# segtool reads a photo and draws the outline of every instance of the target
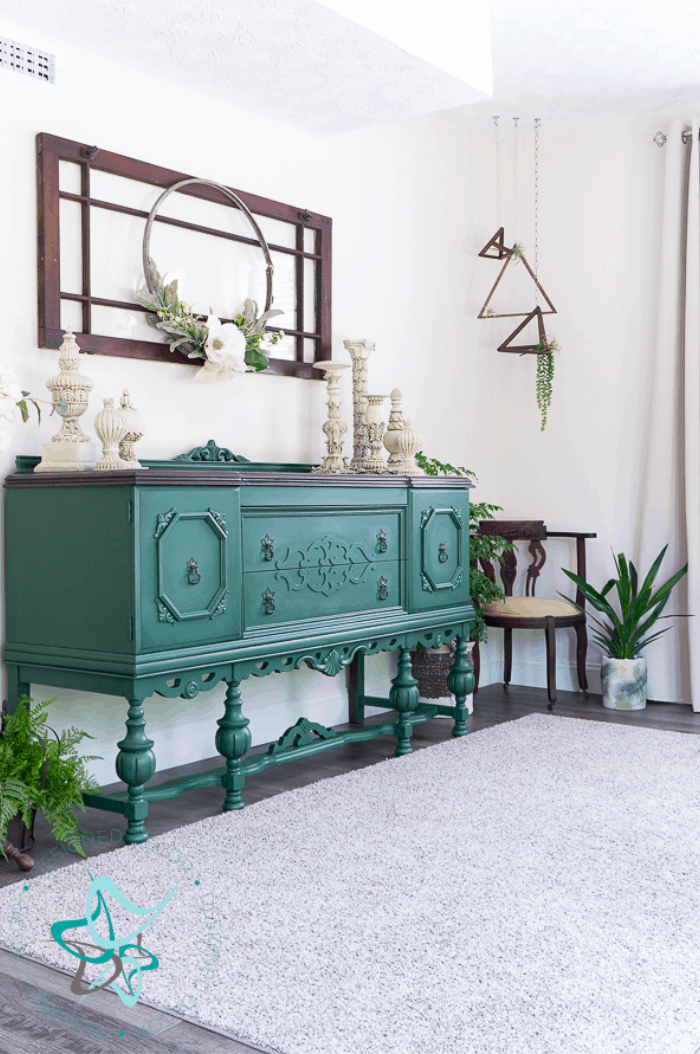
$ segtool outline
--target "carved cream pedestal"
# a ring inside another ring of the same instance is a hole
[[[59,350],[59,365],[62,372],[48,379],[46,386],[51,392],[54,407],[63,419],[59,432],[48,442],[42,444],[42,461],[35,467],[34,472],[55,471],[78,471],[90,469],[94,466],[92,443],[80,427],[77,419],[87,410],[89,394],[94,382],[80,373],[79,347],[69,327]]]
[[[365,472],[384,473],[386,469],[386,465],[382,456],[382,442],[385,426],[385,422],[381,420],[382,414],[382,404],[388,396],[380,395],[368,395],[366,415],[367,433],[370,447],[369,456],[365,461]]]
[[[340,418],[340,401],[339,397],[340,383],[339,371],[349,368],[349,364],[330,360],[314,364],[314,368],[325,370],[328,398],[328,419],[323,426],[323,430],[327,438],[327,455],[319,466],[314,467],[312,471],[322,473],[346,473],[350,471],[347,458],[343,457],[343,446],[344,436],[347,430],[347,425]]]

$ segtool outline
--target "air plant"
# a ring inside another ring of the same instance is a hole
[[[514,265],[517,264],[524,255],[525,249],[521,242],[515,242],[513,246],[511,252]]]

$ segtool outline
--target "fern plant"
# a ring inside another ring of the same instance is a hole
[[[482,569],[479,561],[497,559],[505,552],[514,551],[515,545],[499,535],[484,535],[479,532],[479,520],[494,519],[494,512],[502,511],[502,507],[486,503],[469,502],[470,538],[470,591],[476,619],[471,625],[470,640],[485,642],[487,638],[487,631],[482,612],[484,607],[493,601],[505,599],[503,590],[488,578]],[[467,476],[476,481],[477,477],[472,471],[433,459],[428,458],[420,451],[416,456],[416,461],[426,474],[431,476],[444,475]]]
[[[19,813],[25,825],[30,827],[32,810],[39,809],[49,824],[56,839],[64,842],[81,855],[87,856],[80,842],[81,832],[75,814],[76,810],[85,811],[82,792],[101,793],[101,787],[86,771],[86,761],[103,760],[98,756],[78,757],[77,748],[84,738],[93,738],[89,734],[74,727],[63,731],[56,741],[48,739],[50,730],[46,724],[47,710],[54,699],[31,706],[32,700],[24,695],[15,714],[3,716],[0,740],[0,850],[7,859],[3,843],[7,838],[8,823]],[[46,765],[46,778],[41,785]]]

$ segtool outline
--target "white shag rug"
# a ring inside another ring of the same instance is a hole
[[[187,1008],[187,1016],[223,1033],[287,1054],[698,1054],[700,1040],[700,736],[546,715],[532,715],[266,800],[250,807],[193,824],[143,846],[124,847],[88,862],[93,874],[112,877],[123,894],[140,907],[152,907],[185,875],[164,912],[144,931],[143,944],[161,960],[157,970],[143,974],[142,1000],[155,1006]],[[8,946],[12,905],[23,897],[27,954],[72,973],[77,962],[49,938],[50,923],[84,916],[88,881],[83,863],[0,890],[0,943]],[[106,897],[118,935],[132,932],[135,917]],[[176,862],[178,852],[193,862],[193,870]]]

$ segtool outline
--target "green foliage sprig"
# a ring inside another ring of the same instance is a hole
[[[48,700],[31,707],[31,699],[25,696],[20,701],[16,713],[4,717],[0,739],[0,850],[7,859],[1,840],[6,840],[8,823],[20,812],[26,826],[30,826],[32,809],[40,810],[49,824],[56,839],[66,843],[82,856],[87,856],[80,842],[80,831],[74,810],[85,811],[82,792],[101,793],[101,787],[86,771],[86,761],[103,760],[97,756],[78,757],[76,748],[84,738],[95,738],[74,727],[63,731],[57,741],[51,738],[51,731],[46,725],[47,709],[54,700]],[[41,783],[46,763],[46,777],[42,788]]]
[[[545,342],[537,345],[537,351],[542,353],[537,355],[536,386],[537,403],[541,416],[541,432],[546,428],[548,410],[551,403],[552,393],[552,385],[554,373],[554,355],[562,350],[553,335],[545,334]]]
[[[639,589],[637,569],[623,554],[613,555],[618,578],[611,578],[599,592],[581,577],[565,569],[564,573],[577,585],[590,605],[607,617],[607,623],[588,613],[599,629],[592,637],[608,656],[614,658],[636,658],[643,648],[666,632],[671,627],[667,627],[649,636],[645,636],[660,618],[690,617],[686,615],[661,615],[673,588],[687,572],[687,564],[654,591],[654,583],[668,546],[664,546],[652,565]],[[620,610],[619,616],[607,598],[614,587],[616,591]],[[584,607],[576,605],[582,612]]]
[[[205,318],[195,314],[190,306],[179,298],[177,278],[167,285],[151,259],[151,271],[155,288],[154,294],[144,289],[135,294],[137,301],[148,310],[148,322],[173,338],[169,343],[170,351],[179,351],[190,358],[207,359],[205,347],[209,334]],[[276,344],[286,336],[282,330],[272,334],[266,331],[266,323],[270,318],[285,313],[277,309],[271,309],[259,316],[257,302],[246,298],[243,311],[234,318],[233,323],[242,331],[246,338],[245,363],[255,371],[262,371],[268,366],[267,357],[260,344],[266,340],[271,346]]]
[[[487,638],[487,630],[483,616],[483,608],[491,602],[504,599],[504,591],[488,578],[481,566],[480,561],[497,560],[503,553],[516,550],[514,544],[499,535],[482,535],[479,530],[479,522],[483,520],[494,519],[494,512],[503,511],[502,507],[486,503],[470,501],[469,510],[470,536],[470,590],[472,603],[475,609],[476,619],[471,628],[470,639],[485,642]],[[467,476],[477,481],[476,475],[470,470],[428,458],[420,451],[416,456],[416,461],[426,474],[432,476],[442,475]]]

